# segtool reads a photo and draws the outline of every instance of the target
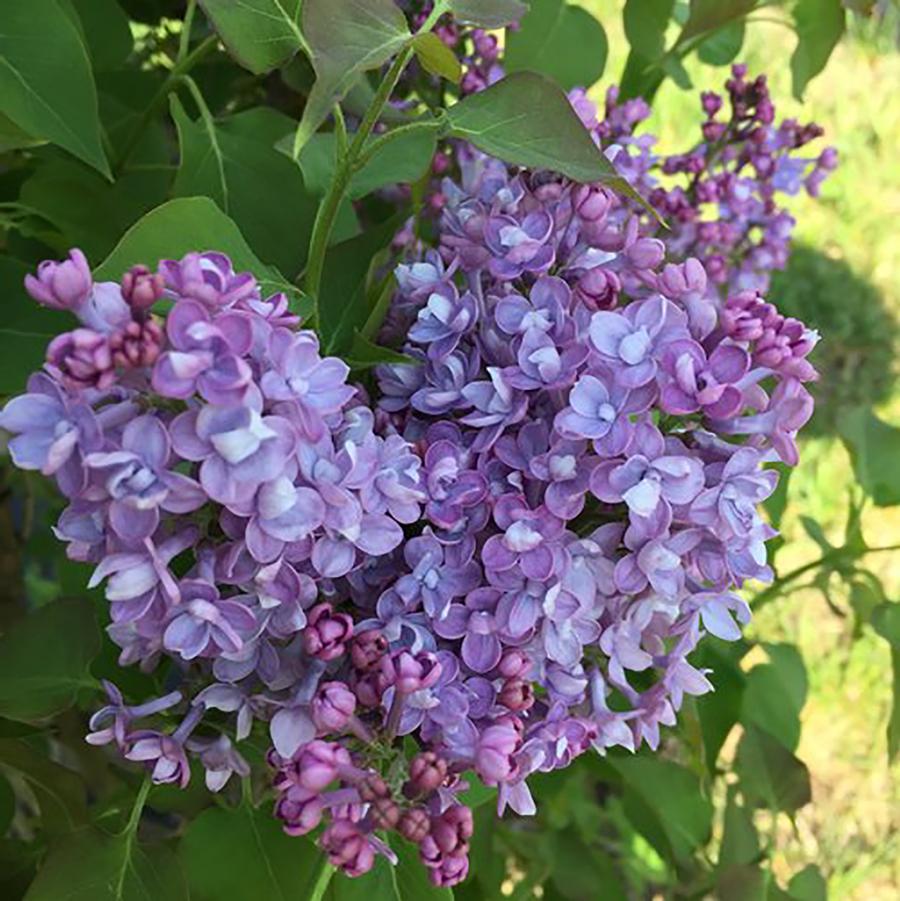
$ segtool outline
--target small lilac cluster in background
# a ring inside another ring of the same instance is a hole
[[[398,289],[380,339],[403,348],[411,362],[379,366],[374,393],[349,384],[347,364],[321,355],[315,333],[302,329],[284,294],[264,298],[252,274],[235,272],[227,257],[210,251],[127,271],[119,283],[95,283],[83,254],[42,264],[25,285],[39,304],[73,312],[79,326],[49,343],[45,368],[0,413],[14,463],[54,478],[68,504],[54,530],[72,558],[94,566],[91,585],[104,585],[121,663],[153,670],[164,657],[175,663],[166,694],[131,706],[112,683],[87,738],[147,767],[155,782],[186,785],[197,762],[212,792],[251,772],[239,746],[253,734],[267,742],[276,816],[292,836],[316,831],[331,862],[351,877],[369,871],[377,854],[395,859],[384,833],[394,830],[415,844],[435,886],[452,886],[466,878],[473,821],[462,799],[473,774],[498,791],[498,811],[535,812],[527,778],[565,766],[584,751],[659,745],[661,727],[673,725],[684,697],[712,690],[707,674],[688,659],[705,633],[736,640],[750,612],[734,591],[749,580],[768,580],[765,543],[774,533],[758,512],[778,481],[773,462],[797,463],[796,435],[813,411],[804,383],[817,376],[807,358],[817,336],[761,298],[751,277],[763,263],[749,248],[751,211],[773,200],[741,189],[745,165],[770,187],[785,177],[789,127],[770,142],[751,137],[770,107],[758,82],[748,88],[739,69],[730,84],[735,115],[719,129],[710,99],[705,152],[658,164],[649,141],[631,136],[644,108],[611,102],[603,124],[583,94],[571,95],[578,114],[644,188],[654,167],[695,177],[692,210],[716,197],[724,224],[738,218],[749,230],[728,247],[724,280],[714,262],[720,244],[700,237],[701,223],[678,206],[678,189],[657,198],[677,228],[665,244],[638,209],[600,185],[578,185],[552,173],[514,170],[461,144],[442,160],[461,174],[439,185],[440,239],[397,267]],[[484,85],[490,80],[495,48],[483,46]],[[828,159],[804,177],[813,188]]]
[[[780,197],[797,195],[802,189],[815,198],[824,180],[837,167],[837,150],[828,146],[812,157],[797,152],[824,133],[820,126],[786,119],[776,124],[776,112],[764,74],[748,81],[746,65],[736,64],[724,86],[728,104],[718,92],[703,92],[699,98],[704,117],[700,140],[687,152],[659,155],[654,136],[637,131],[650,114],[650,108],[641,97],[620,102],[616,86],[608,88],[603,118],[599,121],[597,108],[579,91],[571,95],[577,111],[615,166],[667,221],[666,242],[669,253],[678,260],[693,256],[704,264],[712,291],[721,296],[741,290],[767,292],[771,271],[786,267],[795,220]],[[659,232],[659,226],[644,212],[641,225],[644,233]],[[632,204],[631,211],[641,213],[640,208]]]

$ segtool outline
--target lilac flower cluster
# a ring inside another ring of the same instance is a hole
[[[112,640],[121,647],[120,662],[152,670],[164,656],[176,662],[177,685],[162,697],[129,706],[116,686],[106,683],[108,702],[90,721],[89,743],[114,745],[124,758],[145,765],[156,783],[187,784],[192,757],[201,764],[212,791],[251,771],[237,746],[256,728],[269,730],[280,814],[288,824],[302,820],[297,792],[323,788],[339,775],[326,767],[332,758],[373,780],[374,739],[396,730],[382,706],[433,686],[442,671],[435,655],[410,651],[359,624],[370,613],[353,609],[370,597],[369,574],[403,555],[404,529],[418,522],[426,497],[420,457],[395,431],[383,429],[347,380],[349,369],[341,360],[320,356],[316,334],[301,329],[284,294],[264,299],[252,274],[234,272],[227,256],[201,252],[161,263],[158,272],[135,266],[118,283],[94,283],[85,256],[75,249],[64,263],[45,262],[25,285],[37,302],[75,314],[79,327],[50,341],[45,370],[30,377],[27,393],[8,401],[0,416],[14,464],[53,477],[68,503],[54,530],[71,558],[93,565],[92,587],[105,582]],[[461,878],[462,868],[443,837],[448,828],[472,832],[453,797],[459,776],[438,760],[442,796],[432,817],[421,803],[437,786],[433,775],[408,773],[418,831],[440,879]],[[373,833],[384,824],[361,792],[353,788],[336,809],[321,844],[349,874],[370,868],[374,849],[393,854]],[[349,736],[361,743],[358,754],[328,740]],[[160,301],[169,308],[164,322],[152,313]],[[287,771],[299,773],[299,787],[289,791]]]
[[[813,411],[805,383],[817,376],[807,357],[817,337],[729,274],[722,297],[708,271],[711,255],[686,236],[698,221],[682,215],[671,246],[652,233],[642,213],[602,186],[576,184],[552,173],[515,170],[460,144],[452,149],[461,176],[443,180],[429,208],[440,213],[439,242],[402,263],[381,341],[402,345],[411,362],[379,366],[372,403],[339,359],[324,357],[282,294],[264,298],[255,279],[212,251],[127,271],[119,283],[95,283],[83,254],[42,264],[25,286],[38,303],[73,313],[79,325],[49,343],[45,367],[0,414],[15,464],[53,477],[68,503],[54,530],[70,557],[94,566],[91,586],[105,584],[112,640],[121,648],[120,662],[152,670],[165,657],[175,663],[166,695],[129,705],[115,685],[105,684],[109,702],[91,718],[88,738],[147,768],[155,782],[186,785],[197,762],[212,792],[251,772],[239,746],[253,735],[268,742],[276,815],[291,836],[314,832],[331,862],[352,877],[368,871],[377,854],[396,859],[384,833],[394,830],[415,844],[435,886],[452,886],[466,878],[473,822],[461,796],[474,777],[498,790],[498,811],[534,812],[528,777],[562,767],[589,749],[658,747],[661,726],[673,725],[684,697],[712,690],[706,673],[688,659],[705,633],[736,640],[750,613],[733,589],[767,577],[765,541],[774,534],[757,512],[778,481],[770,462],[797,463],[796,435]],[[631,136],[643,108],[612,103],[602,124],[584,93],[573,92],[572,103],[598,140],[616,140],[615,163],[649,186],[653,142]],[[496,45],[477,32],[468,90],[481,90],[497,73]],[[758,85],[737,118],[745,124],[767,116]],[[719,160],[735,164],[726,128]],[[706,162],[697,183],[718,179]],[[737,73],[733,97],[750,91]],[[738,208],[718,198],[724,219]]]
[[[563,766],[589,748],[657,746],[661,726],[673,724],[685,694],[702,695],[713,686],[688,659],[704,632],[735,640],[750,611],[733,590],[751,579],[769,580],[764,542],[774,534],[757,510],[777,485],[777,474],[767,462],[796,463],[796,434],[812,413],[812,399],[802,384],[817,375],[806,358],[817,337],[750,291],[717,301],[699,260],[667,263],[663,241],[643,234],[638,215],[603,186],[577,185],[548,172],[515,171],[466,147],[458,149],[462,183],[444,179],[440,245],[397,268],[398,292],[381,340],[401,340],[413,363],[382,365],[378,372],[381,408],[399,432],[420,449],[427,497],[422,535],[404,546],[404,575],[382,571],[372,624],[386,636],[438,655],[443,673],[431,689],[411,698],[400,718],[401,732],[417,731],[456,768],[473,768],[485,783],[499,787],[499,809],[533,812],[527,776]]]
[[[720,93],[702,92],[699,102],[705,117],[699,141],[689,151],[659,156],[653,135],[636,132],[651,110],[641,97],[620,102],[616,86],[608,88],[603,119],[598,121],[598,109],[580,92],[573,92],[572,100],[582,119],[618,169],[667,220],[666,242],[670,254],[678,260],[696,256],[705,267],[711,290],[722,296],[742,290],[768,291],[770,271],[786,267],[795,220],[778,196],[794,196],[802,190],[816,198],[825,179],[837,167],[837,150],[828,146],[812,157],[797,152],[824,133],[818,125],[786,119],[776,124],[776,112],[764,74],[748,81],[746,65],[735,64],[725,86],[728,104]],[[643,232],[653,233],[659,227],[647,215],[643,216]]]

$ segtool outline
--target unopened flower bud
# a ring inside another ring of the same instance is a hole
[[[435,654],[423,651],[415,655],[406,650],[401,650],[390,656],[386,656],[381,660],[382,671],[388,681],[396,690],[405,695],[431,687],[436,683],[441,673],[441,666]]]
[[[429,794],[443,784],[447,776],[448,767],[446,761],[431,751],[424,751],[415,756],[410,763],[410,777],[404,790],[411,797]]]
[[[532,683],[515,677],[506,681],[499,692],[497,700],[504,706],[515,713],[527,710],[533,706],[535,698]]]
[[[415,844],[420,844],[430,831],[430,818],[425,809],[417,807],[406,810],[401,816],[397,828],[401,835],[409,841]]]
[[[312,717],[317,729],[323,733],[344,731],[355,710],[357,700],[351,690],[342,682],[333,681],[320,684],[311,706]]]
[[[506,651],[498,665],[498,670],[504,677],[509,678],[522,677],[527,673],[531,666],[531,662],[527,655],[520,649],[514,648]]]
[[[336,613],[330,603],[324,602],[315,606],[309,611],[307,625],[302,634],[304,650],[311,656],[327,661],[335,659],[345,653],[345,642],[349,641],[353,630],[353,620],[348,614]]]
[[[378,666],[382,657],[386,654],[389,646],[387,640],[378,629],[371,629],[354,636],[351,645],[350,653],[353,665],[357,670],[370,671]]]
[[[610,310],[616,306],[621,288],[621,283],[617,275],[610,270],[598,266],[585,272],[580,278],[576,287],[576,294],[590,310]]]
[[[123,275],[121,282],[122,295],[137,316],[143,316],[163,294],[165,285],[162,275],[152,272],[145,265],[135,265]]]

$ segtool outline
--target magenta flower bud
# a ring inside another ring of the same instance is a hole
[[[576,293],[586,306],[592,310],[608,310],[613,308],[617,305],[621,283],[617,275],[613,272],[599,266],[586,272],[579,280],[576,287]]]
[[[349,766],[351,761],[348,752],[340,745],[319,740],[313,740],[303,747],[294,763],[294,769],[297,784],[309,791],[320,792],[337,778],[339,766]]]
[[[93,282],[89,265],[83,253],[77,249],[71,249],[68,260],[61,262],[46,260],[39,264],[36,277],[29,274],[25,278],[25,288],[36,301],[47,307],[75,312],[86,302],[92,290]]]
[[[371,629],[363,632],[353,637],[350,650],[352,665],[357,669],[363,671],[370,671],[377,667],[382,657],[387,653],[389,645],[387,640],[378,629]]]
[[[725,133],[727,126],[722,123],[713,121],[703,122],[701,128],[704,139],[708,142],[713,143],[719,140]]]
[[[336,681],[321,683],[311,705],[312,717],[317,729],[323,733],[343,731],[354,713],[356,705],[356,699],[353,693],[344,683]]]
[[[531,662],[528,656],[522,650],[514,648],[506,651],[498,665],[498,670],[504,677],[509,678],[522,677],[527,673],[531,666]]]
[[[429,794],[437,789],[446,780],[448,769],[447,762],[432,751],[424,751],[415,756],[410,763],[410,777],[403,791],[410,797]]]
[[[404,838],[415,844],[421,843],[429,833],[431,822],[429,815],[424,808],[417,807],[409,809],[402,813],[397,829]]]
[[[505,722],[486,728],[480,738],[476,752],[475,767],[480,777],[488,784],[495,784],[508,780],[516,771],[517,767],[513,757],[520,745],[520,736],[511,722]]]
[[[313,607],[308,613],[308,623],[302,634],[303,647],[306,653],[321,660],[330,661],[345,653],[345,643],[350,639],[353,629],[353,619],[347,614],[335,612],[331,604],[324,602]]]
[[[59,335],[51,341],[47,349],[47,369],[56,378],[73,391],[79,391],[89,388],[97,388],[102,389],[110,387],[116,380],[112,351],[106,336],[87,328],[79,328],[70,332]]]
[[[513,678],[506,681],[503,685],[497,697],[498,702],[513,712],[519,712],[527,710],[533,706],[535,698],[532,683],[519,678]]]
[[[115,365],[124,368],[141,368],[152,366],[160,355],[164,340],[164,334],[159,324],[150,318],[142,322],[132,321],[123,328],[111,334],[109,338],[109,343]]]
[[[705,294],[707,286],[707,279],[705,270],[702,264],[696,258],[690,258],[682,264],[666,264],[659,279],[659,290],[666,296],[674,299],[683,297],[689,294]]]
[[[390,798],[379,798],[371,803],[369,810],[369,815],[373,826],[377,829],[391,830],[397,826],[400,820],[401,814],[401,808]]]
[[[162,275],[152,272],[145,265],[135,265],[122,276],[121,285],[122,295],[134,312],[139,315],[144,315],[163,294],[165,284]]]
[[[469,871],[469,860],[467,855],[443,857],[439,865],[428,869],[429,880],[436,888],[450,888],[459,884],[465,880]]]
[[[435,153],[432,162],[432,171],[437,175],[442,175],[447,173],[452,165],[451,160],[447,153],[439,151]]]
[[[653,269],[661,263],[665,256],[665,245],[659,239],[651,238],[638,238],[626,251],[629,261],[636,267],[642,269]]]
[[[402,650],[381,659],[382,671],[388,681],[396,690],[405,695],[433,686],[441,675],[441,666],[435,654],[428,652],[420,652],[414,655],[406,650]]]
[[[288,835],[295,836],[304,835],[316,828],[321,821],[324,808],[320,796],[315,792],[311,792],[296,785],[291,785],[275,804],[274,815],[283,822],[283,829]]]
[[[467,853],[470,839],[474,831],[474,823],[471,809],[459,804],[451,806],[438,816],[432,818],[430,834],[443,855],[458,855]]]
[[[390,790],[383,778],[373,771],[360,780],[356,787],[362,801],[367,802],[372,802],[381,798],[386,798],[390,796]]]
[[[710,117],[715,116],[721,108],[723,103],[722,97],[717,93],[710,91],[701,92],[701,103],[703,111]]]
[[[590,222],[599,222],[606,217],[612,202],[610,194],[602,187],[594,185],[579,185],[576,189],[573,196],[573,204],[575,212],[581,219]]]
[[[374,709],[380,706],[383,694],[390,684],[388,677],[379,670],[366,673],[355,680],[353,686],[356,697],[360,704],[367,709]]]
[[[836,147],[827,147],[820,154],[817,162],[819,166],[828,171],[832,171],[837,167],[839,156]]]
[[[324,831],[320,839],[320,845],[332,865],[342,870],[345,875],[353,877],[362,875],[370,870],[374,863],[374,850],[366,835],[362,831],[358,824],[348,819],[335,819]]]

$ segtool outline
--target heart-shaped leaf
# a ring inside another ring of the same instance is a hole
[[[109,178],[110,171],[102,145],[97,96],[89,56],[78,29],[73,21],[54,0],[5,0],[0,6],[0,111],[28,135],[58,144]]]
[[[294,156],[298,156],[303,146],[326,118],[335,102],[339,101],[355,82],[359,73],[379,67],[402,49],[411,37],[404,14],[391,0],[305,0],[303,7],[303,27],[317,78],[308,98],[295,139]]]
[[[80,689],[95,685],[88,672],[89,664],[100,650],[100,637],[92,607],[87,601],[65,600],[50,604],[16,622],[10,630],[0,637],[0,715],[16,720],[33,721],[49,716],[69,706]]]
[[[306,46],[299,24],[302,0],[200,0],[201,5],[230,53],[239,63],[256,74],[267,72],[285,63],[299,50]]]
[[[451,134],[469,141],[481,150],[512,164],[560,172],[575,181],[586,183],[602,183],[650,208],[597,147],[561,89],[547,77],[529,72],[519,72],[508,76],[485,90],[468,96],[447,110]]]
[[[584,7],[572,5],[564,0],[533,0],[530,10],[517,29],[508,34],[504,56],[504,66],[510,72],[525,70],[537,71],[552,78],[565,90],[577,87],[588,88],[602,76],[608,52],[608,43],[604,27]]]

